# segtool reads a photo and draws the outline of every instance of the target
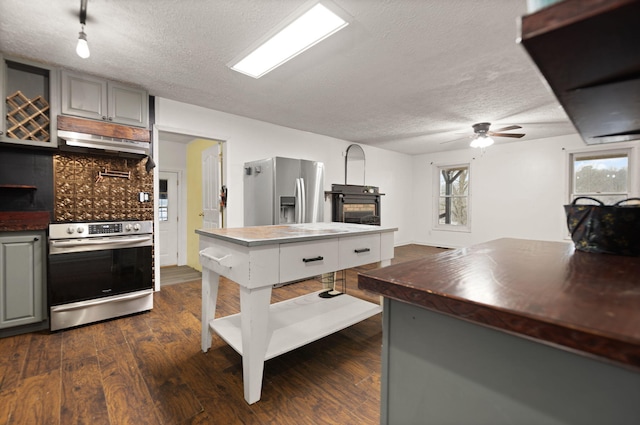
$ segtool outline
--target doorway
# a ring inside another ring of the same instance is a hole
[[[160,171],[159,175],[158,212],[160,240],[160,265],[161,267],[178,265],[178,229],[179,215],[178,210],[180,196],[179,191],[178,179],[179,173],[174,171]]]
[[[177,205],[177,220],[176,241],[177,261],[173,257],[173,243],[170,236],[164,233],[167,222],[160,220],[160,196],[154,196],[156,213],[154,226],[157,230],[154,235],[155,257],[161,265],[177,264],[179,268],[185,265],[200,271],[198,248],[198,236],[194,231],[202,226],[203,213],[202,192],[203,177],[201,173],[202,150],[216,145],[218,150],[216,189],[211,184],[211,191],[219,194],[225,181],[225,169],[223,157],[226,147],[225,141],[209,135],[178,128],[154,125],[154,151],[158,166],[158,171],[154,180],[154,193],[160,194],[160,181],[167,177],[167,197],[171,196],[171,180],[161,172],[177,172],[178,181],[177,200],[173,204],[169,199],[166,206]],[[160,269],[168,270],[172,267],[155,267],[156,290],[160,290]],[[225,208],[218,211],[219,217],[218,226],[224,227]],[[166,238],[169,242],[167,248],[163,246]],[[168,218],[172,217],[171,212],[167,210]]]

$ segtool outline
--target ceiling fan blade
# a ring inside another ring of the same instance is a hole
[[[494,130],[494,133],[497,133],[505,131],[513,130],[523,128],[520,126],[516,125],[513,125],[509,126]]]
[[[501,133],[491,132],[491,131],[487,134],[493,137],[504,137],[517,138],[521,138],[526,135],[522,133]]]

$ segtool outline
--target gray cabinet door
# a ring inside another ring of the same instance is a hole
[[[0,329],[40,322],[45,318],[43,277],[44,277],[45,258],[43,249],[44,232],[21,232],[17,233],[0,233]]]
[[[99,78],[65,71],[62,72],[62,113],[64,114],[99,120],[107,120],[108,116],[107,111],[107,81]]]
[[[111,82],[108,85],[108,96],[109,94],[108,108],[110,120],[114,122],[133,126],[148,127],[148,96],[145,90],[135,88]]]
[[[145,128],[148,126],[148,94],[146,90],[110,81],[97,77],[66,71],[62,71],[62,110],[63,114]]]

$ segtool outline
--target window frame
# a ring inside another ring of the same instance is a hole
[[[584,196],[594,197],[598,200],[598,196],[603,196],[622,195],[625,199],[632,197],[635,190],[633,183],[635,179],[635,153],[633,147],[620,147],[616,148],[610,147],[582,150],[572,151],[568,152],[568,171],[567,175],[568,181],[566,196],[569,204],[577,197]],[[616,155],[621,156],[626,155],[627,161],[626,192],[607,192],[581,193],[579,194],[575,192],[575,162],[581,158],[599,156],[607,156],[609,155],[613,156]]]
[[[432,229],[440,231],[467,232],[471,232],[472,190],[472,168],[470,163],[466,162],[464,163],[451,163],[433,164],[433,202]],[[466,168],[467,172],[468,185],[466,194],[467,214],[467,220],[466,225],[446,224],[440,223],[440,213],[439,208],[441,196],[440,193],[440,178],[442,170],[453,169],[459,168]]]

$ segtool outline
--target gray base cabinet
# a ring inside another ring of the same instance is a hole
[[[64,70],[62,74],[62,102],[61,109],[63,114],[127,125],[148,128],[148,94],[145,90],[110,81],[97,77],[72,72]]]
[[[41,322],[46,319],[46,313],[44,281],[46,264],[45,251],[45,233],[38,231],[30,231],[28,232],[6,232],[0,233],[0,329],[4,329]]]
[[[382,368],[381,423],[393,425],[430,424],[474,425],[527,424],[545,425],[640,424],[640,373],[567,351],[409,304],[384,298]]]

